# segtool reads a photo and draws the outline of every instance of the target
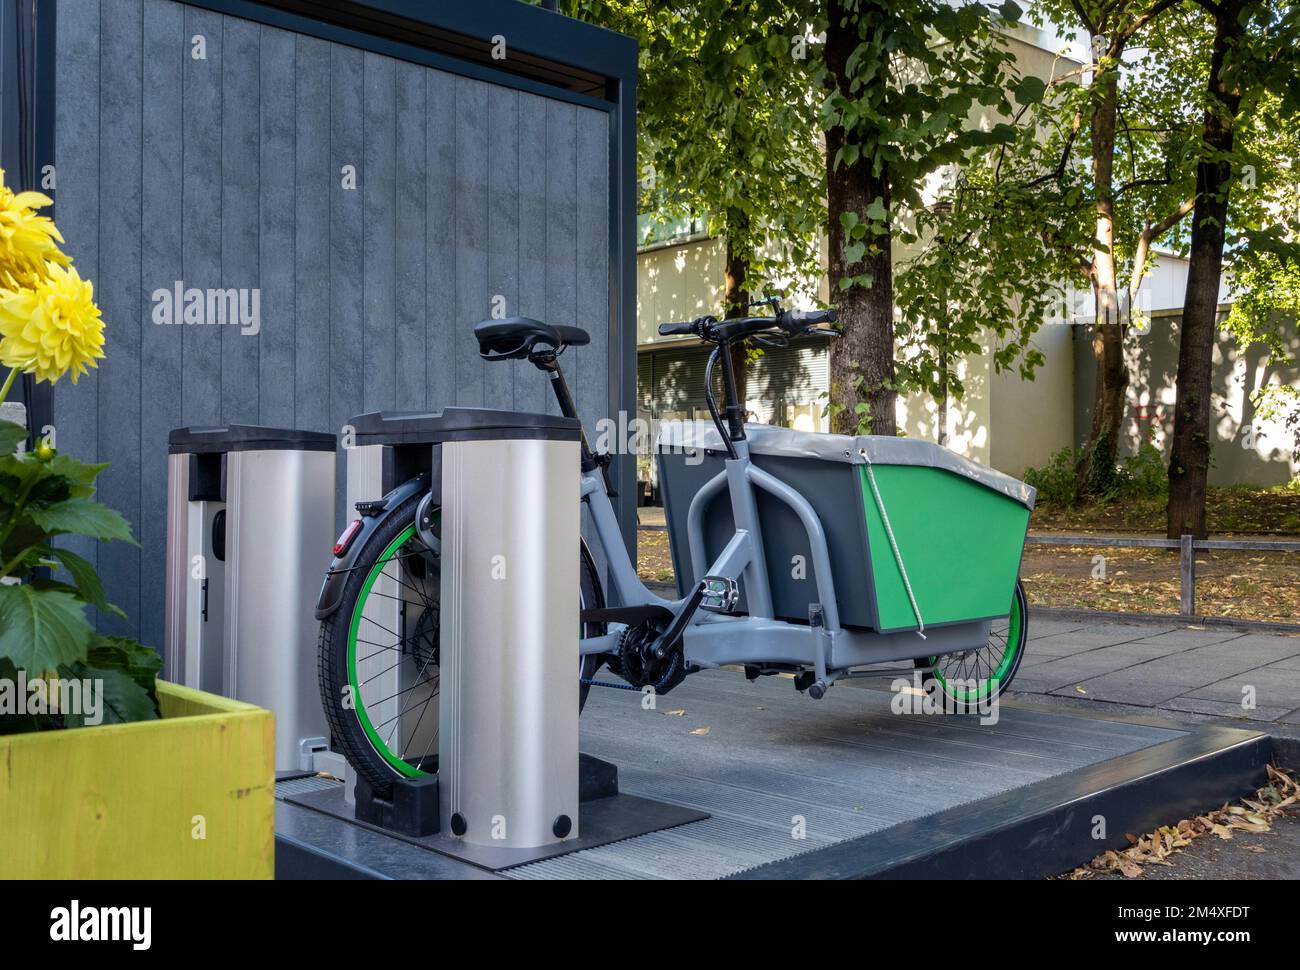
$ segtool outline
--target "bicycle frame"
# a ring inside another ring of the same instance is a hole
[[[840,626],[837,596],[824,527],[810,503],[797,490],[753,464],[744,437],[731,443],[737,457],[726,459],[723,470],[693,497],[688,516],[688,534],[693,582],[706,575],[744,582],[747,614],[724,614],[697,610],[681,634],[688,670],[736,664],[809,668],[815,672],[816,680],[827,686],[853,668],[888,661],[909,660],[987,645],[992,621],[984,620],[933,628],[922,638],[912,631],[889,633]],[[820,602],[814,605],[807,625],[774,618],[755,491],[764,491],[792,508],[808,535]],[[677,615],[688,606],[688,598],[669,600],[655,594],[641,582],[622,537],[603,474],[587,448],[584,437],[581,499],[588,506],[594,537],[607,561],[611,600],[623,606],[661,605]],[[705,560],[704,523],[706,507],[723,489],[727,490],[736,529],[731,539],[712,563]],[[616,651],[623,625],[610,623],[610,633],[580,641],[580,652],[586,656]],[[573,416],[572,400],[557,365],[550,373],[562,410]]]

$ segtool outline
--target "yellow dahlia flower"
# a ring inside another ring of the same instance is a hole
[[[82,280],[74,267],[66,268],[47,262],[44,276],[31,286],[17,289],[0,289],[0,358],[0,363],[53,383],[70,371],[73,384],[88,367],[97,367],[96,359],[103,358],[103,327],[99,309],[94,303],[92,282]]]
[[[65,266],[71,261],[57,246],[64,240],[52,220],[47,217],[36,214],[35,210],[52,204],[52,200],[40,193],[34,192],[13,193],[4,183],[4,172],[0,169],[0,283],[7,286],[33,285],[46,271],[47,262]]]

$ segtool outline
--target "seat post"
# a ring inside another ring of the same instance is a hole
[[[550,379],[551,386],[562,415],[571,418],[578,418],[576,405],[555,354],[531,356],[530,359],[538,368],[547,372]],[[584,472],[593,471],[599,464],[589,447],[585,432],[580,422],[581,467]]]

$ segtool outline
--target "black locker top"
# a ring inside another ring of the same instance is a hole
[[[170,454],[204,454],[272,450],[335,451],[337,442],[334,434],[294,429],[285,429],[233,424],[225,426],[180,428],[172,430],[168,438],[168,450]]]
[[[371,412],[353,417],[348,423],[352,430],[352,445],[434,444],[451,441],[532,439],[539,440],[579,441],[582,426],[578,419],[546,414],[479,408],[447,407],[438,412],[392,411]]]

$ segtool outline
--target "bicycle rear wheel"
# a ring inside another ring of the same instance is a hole
[[[414,495],[389,514],[358,553],[337,610],[321,622],[318,667],[322,701],[335,746],[380,796],[388,793],[396,779],[417,777],[437,770],[440,681],[440,562],[416,531],[415,514],[422,495]],[[597,608],[604,603],[598,576],[588,550],[583,545],[580,575],[581,608]],[[599,666],[599,657],[581,659],[578,676],[589,680]],[[580,708],[585,703],[588,686],[580,686]],[[603,631],[592,625],[583,635],[595,636]]]

